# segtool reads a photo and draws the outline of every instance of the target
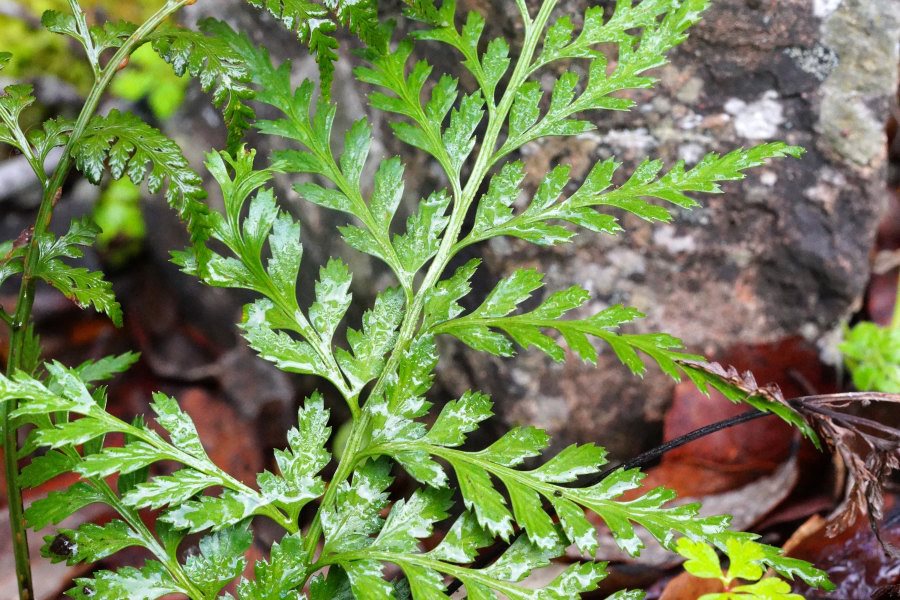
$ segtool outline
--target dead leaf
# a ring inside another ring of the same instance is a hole
[[[900,404],[900,395],[863,392],[806,397],[794,399],[791,403],[807,420],[831,450],[839,453],[847,468],[848,482],[845,500],[831,516],[827,529],[830,535],[836,535],[848,529],[856,520],[858,516],[867,515],[874,536],[879,537],[878,522],[883,518],[884,488],[894,471],[900,470],[900,430],[869,418],[852,414],[848,409],[873,403]],[[885,542],[884,548],[900,559],[900,553]]]
[[[826,599],[843,600],[893,597],[878,594],[900,584],[900,561],[885,554],[877,538],[864,521],[860,520],[836,536],[828,536],[828,519],[817,515],[806,521],[790,538],[784,545],[785,554],[811,562],[826,571],[837,588],[832,593],[817,592],[813,596],[811,591],[800,584],[795,585],[795,591],[809,597]],[[882,540],[895,545],[900,543],[900,504],[895,496],[889,495],[885,505],[888,516],[881,530]]]

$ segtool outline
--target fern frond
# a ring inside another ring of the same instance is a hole
[[[195,242],[204,241],[208,236],[209,211],[202,200],[206,196],[200,177],[193,171],[176,143],[134,115],[113,109],[107,116],[94,116],[89,122],[84,133],[73,146],[72,153],[77,167],[93,184],[99,184],[107,167],[113,180],[127,175],[132,182],[139,185],[145,180],[151,193],[163,191],[165,199],[177,212],[188,227]]]
[[[54,287],[82,307],[93,306],[96,310],[109,316],[116,326],[122,326],[122,310],[113,293],[111,284],[104,278],[102,273],[90,271],[86,268],[74,267],[63,261],[64,258],[79,258],[83,256],[81,247],[89,247],[93,245],[100,229],[86,217],[78,221],[73,221],[68,232],[62,236],[58,237],[48,231],[37,238],[36,250],[39,255],[32,274]]]
[[[762,165],[772,159],[802,156],[802,149],[778,141],[746,149],[742,147],[722,156],[712,152],[688,170],[682,160],[667,172],[660,175],[663,165],[660,160],[647,160],[641,163],[622,185],[613,187],[613,178],[621,165],[611,159],[596,164],[577,191],[567,197],[562,195],[570,180],[568,167],[558,166],[545,177],[530,203],[521,212],[515,213],[511,207],[522,193],[521,184],[524,178],[524,166],[518,161],[505,164],[492,179],[488,190],[478,203],[474,225],[469,233],[460,243],[461,247],[499,236],[515,237],[540,245],[555,245],[569,241],[577,233],[560,224],[567,223],[596,232],[614,234],[622,230],[613,216],[598,212],[597,208],[612,207],[629,212],[645,220],[668,222],[674,217],[666,206],[649,202],[645,199],[657,199],[682,209],[691,209],[700,205],[689,194],[700,193],[721,194],[720,182],[743,180],[745,170]]]
[[[493,598],[496,591],[510,598],[527,598],[568,599],[596,588],[596,584],[605,576],[605,563],[587,563],[573,566],[540,590],[527,589],[516,584],[534,569],[545,566],[565,548],[565,538],[552,526],[553,545],[537,546],[526,538],[519,538],[499,559],[481,570],[466,566],[479,548],[490,545],[493,539],[471,513],[465,512],[450,529],[443,542],[430,552],[420,552],[421,541],[430,536],[436,523],[447,518],[451,504],[448,492],[430,488],[416,491],[409,499],[396,502],[385,519],[380,516],[386,505],[387,496],[382,492],[391,481],[387,470],[389,466],[384,460],[365,463],[354,474],[352,484],[346,484],[338,494],[340,501],[333,512],[323,512],[326,543],[319,562],[339,566],[344,573],[355,598],[394,598],[394,587],[382,577],[382,563],[396,564],[402,569],[414,598],[446,598],[444,578],[449,575],[465,584],[470,598]]]
[[[664,506],[675,498],[673,491],[657,488],[632,501],[617,500],[623,493],[639,488],[644,475],[637,470],[617,471],[591,487],[573,488],[562,486],[580,476],[598,473],[605,460],[605,451],[592,445],[570,447],[537,469],[526,471],[516,469],[524,460],[541,455],[549,443],[547,433],[532,427],[520,427],[512,430],[492,445],[478,452],[469,452],[457,449],[465,440],[465,436],[491,415],[491,401],[482,394],[468,394],[459,400],[446,405],[431,430],[423,435],[422,428],[396,428],[386,436],[373,432],[374,445],[368,452],[373,455],[399,455],[417,453],[446,461],[455,472],[466,507],[473,512],[480,525],[494,536],[509,539],[516,524],[525,529],[532,544],[547,551],[557,544],[557,532],[550,515],[541,505],[548,502],[557,516],[568,543],[576,543],[582,551],[592,555],[598,548],[594,528],[584,517],[583,509],[591,510],[606,522],[620,547],[631,555],[638,555],[643,545],[634,528],[634,523],[642,525],[663,545],[671,545],[675,531],[701,540],[726,529],[728,517],[698,517],[699,505]],[[510,505],[492,482],[501,481],[510,499]],[[440,480],[430,479],[422,483],[440,486]],[[411,469],[410,474],[416,477],[419,471]]]
[[[379,20],[377,0],[324,0],[325,5],[330,9],[340,23],[356,36],[367,46],[378,51],[386,51],[390,35],[390,28]]]
[[[302,43],[306,43],[309,49],[314,55],[318,64],[323,92],[327,97],[330,91],[334,72],[334,64],[338,58],[337,51],[338,43],[335,37],[337,26],[327,8],[319,3],[306,0],[247,0],[251,5],[267,10],[289,30],[296,34]]]
[[[132,598],[136,600],[155,600],[168,594],[186,594],[187,590],[176,582],[163,565],[159,561],[150,560],[141,568],[123,567],[115,571],[102,570],[94,573],[92,577],[76,578],[74,587],[66,593],[74,600],[88,600],[120,598]]]
[[[500,356],[514,356],[513,340],[524,348],[534,347],[546,353],[556,361],[562,361],[566,355],[557,341],[541,332],[550,329],[559,332],[572,351],[585,361],[595,363],[598,354],[588,336],[597,338],[610,345],[620,360],[635,374],[642,374],[646,368],[638,355],[637,350],[650,357],[669,375],[679,379],[678,360],[696,360],[696,356],[679,353],[683,345],[676,338],[663,334],[619,334],[614,329],[644,316],[635,309],[617,305],[583,319],[563,319],[567,314],[583,307],[590,298],[585,289],[575,286],[549,294],[534,311],[509,315],[543,286],[543,275],[534,269],[520,269],[498,283],[479,307],[465,316],[456,316],[461,312],[456,302],[469,292],[468,280],[474,273],[475,264],[471,263],[459,269],[455,276],[440,284],[452,294],[433,298],[425,306],[426,321],[432,334],[451,334],[474,349]]]
[[[213,103],[223,111],[226,126],[228,131],[227,148],[232,153],[237,151],[244,133],[250,127],[250,123],[255,117],[255,113],[248,103],[255,95],[249,86],[250,76],[242,56],[238,54],[225,37],[219,35],[222,28],[228,26],[213,19],[203,19],[198,25],[200,31],[168,26],[157,29],[149,39],[155,51],[170,65],[178,76],[186,74],[198,79],[203,90],[212,93]]]
[[[255,153],[242,151],[235,158],[225,153],[208,155],[207,166],[222,188],[225,199],[225,215],[211,214],[212,236],[223,243],[234,256],[226,256],[207,250],[174,253],[175,260],[186,272],[197,275],[211,286],[251,289],[263,296],[247,308],[242,327],[251,346],[265,358],[290,371],[317,374],[331,381],[346,398],[354,397],[335,358],[331,343],[332,337],[349,305],[350,274],[342,261],[334,260],[321,270],[315,303],[306,314],[299,308],[296,288],[302,252],[299,226],[290,215],[279,210],[272,191],[262,188],[272,176],[272,171],[254,171],[253,166]],[[249,216],[242,225],[239,221],[244,206],[255,191],[256,195],[249,201]],[[267,261],[262,254],[266,244],[271,255]],[[294,339],[288,332],[299,334],[302,340]]]
[[[0,401],[16,397],[30,400],[14,411],[13,418],[32,419],[41,424],[33,436],[35,444],[74,458],[71,452],[83,444],[91,444],[94,450],[79,457],[73,462],[52,458],[33,464],[27,476],[34,481],[47,480],[69,469],[91,482],[97,482],[112,474],[127,475],[161,461],[174,461],[183,465],[183,470],[135,485],[123,495],[121,502],[134,509],[150,506],[168,507],[160,520],[193,532],[228,528],[255,514],[268,516],[283,525],[293,526],[279,509],[284,508],[293,514],[322,491],[316,485],[315,472],[308,470],[318,463],[291,466],[291,470],[279,476],[263,474],[258,493],[220,470],[209,458],[200,441],[193,423],[172,398],[156,393],[152,407],[157,416],[156,422],[168,433],[168,441],[153,430],[139,423],[129,424],[106,412],[74,371],[54,362],[46,365],[54,381],[52,389],[23,374],[14,379],[0,378]],[[29,508],[26,516],[35,528],[59,521],[87,504],[109,501],[105,494],[85,484],[45,499]],[[300,421],[322,418],[321,401],[313,399],[300,415]],[[126,445],[101,447],[104,437],[112,432],[126,434]],[[53,423],[46,420],[52,412],[79,415],[78,419]],[[226,490],[219,496],[202,496],[197,501],[190,498],[209,487],[222,487]],[[297,492],[287,499],[280,491],[293,485]],[[314,428],[320,435],[323,429]]]

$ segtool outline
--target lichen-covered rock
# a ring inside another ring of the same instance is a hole
[[[626,232],[616,237],[581,234],[574,245],[549,250],[506,239],[487,244],[483,288],[520,265],[538,266],[547,274],[548,290],[579,282],[594,295],[594,309],[623,301],[648,314],[639,326],[642,331],[663,330],[681,337],[694,352],[713,353],[736,342],[760,343],[798,334],[819,341],[847,317],[860,298],[868,273],[868,254],[884,203],[885,143],[882,127],[897,84],[897,41],[900,36],[900,2],[863,0],[717,0],[689,39],[658,72],[657,88],[631,93],[639,105],[631,112],[594,114],[598,131],[572,139],[551,139],[530,145],[522,152],[532,189],[553,164],[568,163],[575,181],[597,161],[613,155],[623,162],[622,176],[647,155],[661,158],[669,165],[680,159],[692,164],[705,155],[778,138],[808,149],[802,160],[784,160],[754,171],[746,180],[725,186],[724,195],[701,198],[705,208],[679,213],[671,224],[659,226],[624,217]],[[504,423],[533,422],[547,428],[559,443],[600,440],[619,455],[631,455],[650,443],[657,432],[645,424],[659,422],[671,390],[666,378],[652,369],[641,382],[627,373],[607,350],[596,367],[580,364],[573,356],[560,366],[531,351],[514,360],[493,360],[457,347],[442,362],[442,377],[448,393],[474,387],[492,393]],[[307,257],[352,256],[331,232],[343,217],[305,206]],[[418,155],[387,140],[375,155],[403,152],[408,164],[408,201],[428,192],[438,179],[431,166]],[[507,0],[464,0],[458,4],[486,12],[493,33],[520,33]],[[336,94],[345,123],[365,110],[363,91],[345,68],[338,73]],[[383,271],[356,258],[358,292],[371,291]],[[426,45],[421,52],[441,70],[455,70],[456,59],[443,49],[430,55]],[[563,0],[559,10],[577,20],[588,3],[583,0]],[[283,57],[303,52],[285,36],[272,52]]]

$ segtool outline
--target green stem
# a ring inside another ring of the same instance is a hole
[[[517,6],[525,23],[526,27],[530,26],[531,22],[531,19],[529,11],[526,5],[525,0],[516,0]]]
[[[34,598],[23,506],[20,487],[18,483],[18,462],[16,458],[18,449],[17,436],[17,429],[10,424],[9,415],[11,401],[0,404],[0,419],[2,419],[4,436],[3,444],[4,466],[7,482],[7,500],[13,549],[20,600],[30,600]]]
[[[150,33],[171,15],[193,0],[171,0],[145,22],[125,41],[102,71],[92,87],[75,124],[52,177],[44,179],[42,166],[29,160],[42,183],[42,199],[34,225],[32,238],[26,251],[22,276],[15,312],[11,320],[11,337],[6,373],[11,375],[24,367],[23,360],[29,335],[29,325],[34,299],[35,282],[33,277],[39,258],[37,243],[49,227],[55,205],[72,162],[72,152],[96,111],[102,95],[116,73],[119,65],[142,41]],[[2,424],[4,461],[11,532],[20,600],[33,600],[34,596],[21,491],[18,479],[18,448],[17,429],[10,420],[9,414],[16,409],[17,401],[11,400],[0,405],[0,424]]]
[[[84,48],[94,76],[95,80],[101,76],[101,70],[99,62],[99,56],[93,43],[87,23],[86,15],[77,0],[69,0],[69,5],[75,19],[77,31],[81,39],[80,40]]]
[[[36,175],[42,185],[46,182],[46,174],[40,160],[36,157],[30,144],[21,128],[11,113],[4,107],[0,104],[0,119],[7,127],[14,138],[18,148],[29,164],[32,170]]]

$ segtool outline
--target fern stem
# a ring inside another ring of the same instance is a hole
[[[32,147],[24,133],[17,122],[5,107],[0,106],[0,119],[7,127],[15,139],[19,149],[27,161],[42,185],[46,182],[46,174],[41,162],[34,154]]]
[[[531,23],[531,19],[529,11],[525,2],[525,0],[515,0],[524,22],[527,28]]]
[[[88,95],[52,176],[48,180],[42,179],[35,163],[31,164],[43,184],[42,199],[34,225],[32,238],[26,251],[21,283],[15,310],[10,327],[11,335],[6,374],[11,375],[26,366],[23,361],[29,336],[28,330],[34,299],[35,282],[33,276],[39,257],[37,241],[48,229],[54,209],[72,162],[72,152],[97,109],[102,95],[116,74],[119,64],[154,30],[171,15],[193,0],[169,0],[164,6],[139,27],[122,45],[100,73]],[[10,420],[9,414],[16,409],[17,401],[11,400],[0,405],[0,422],[4,436],[3,445],[9,515],[20,600],[33,600],[34,594],[20,484],[18,480],[18,448],[17,429]]]
[[[2,423],[4,464],[6,483],[7,503],[18,587],[21,600],[32,600],[34,596],[28,544],[21,488],[18,481],[18,429],[10,419],[9,415],[16,407],[15,399],[0,403],[0,423]],[[33,300],[33,283],[27,273],[23,277],[16,312],[12,319],[10,349],[6,372],[8,376],[22,367],[22,351],[28,330],[22,319],[28,318]],[[27,311],[19,311],[23,306],[27,306]]]
[[[99,57],[91,37],[85,14],[78,1],[79,0],[69,0],[69,5],[75,19],[76,27],[92,70],[95,80],[99,79],[102,73],[99,61]]]

